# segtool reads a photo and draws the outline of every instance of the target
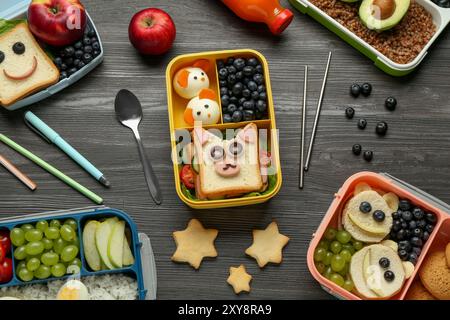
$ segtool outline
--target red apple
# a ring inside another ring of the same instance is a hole
[[[73,43],[82,37],[86,27],[87,19],[85,9],[79,0],[33,0],[28,9],[28,21],[30,29],[35,36],[47,44],[55,46],[65,46]]]
[[[151,55],[159,55],[168,51],[172,46],[176,36],[176,28],[174,23],[170,16],[165,11],[155,8],[147,8],[135,14],[132,19],[129,26],[129,38],[134,47],[142,54]]]

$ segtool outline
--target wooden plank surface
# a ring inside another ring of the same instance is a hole
[[[105,198],[106,205],[124,210],[134,218],[141,231],[150,235],[155,253],[158,272],[158,297],[162,299],[182,299],[237,298],[226,283],[229,266],[244,263],[253,277],[251,295],[241,295],[239,299],[323,299],[330,298],[309,274],[306,262],[308,243],[340,186],[351,174],[362,171],[388,172],[450,203],[449,182],[450,145],[449,78],[450,35],[447,29],[433,47],[419,70],[407,78],[396,79],[382,73],[370,61],[312,19],[297,12],[293,23],[281,37],[271,36],[264,26],[247,23],[237,18],[219,1],[194,0],[186,1],[159,1],[115,0],[105,1],[83,0],[104,41],[105,62],[78,83],[52,97],[33,106],[32,110],[102,170],[114,186],[109,190],[105,189],[54,146],[48,145],[24,125],[21,112],[0,112],[0,131],[18,142]],[[280,131],[281,158],[284,180],[280,194],[268,203],[255,206],[227,209],[198,211],[190,209],[178,199],[174,187],[170,148],[165,83],[165,67],[173,57],[184,53],[235,48],[253,48],[264,54],[269,62],[277,120]],[[5,217],[43,211],[88,206],[91,202],[5,146],[0,144],[0,152],[12,160],[40,185],[34,194],[0,167],[0,215]],[[156,58],[139,56],[128,42],[127,28],[132,15],[147,5],[162,8],[172,15],[178,30],[175,46],[168,54]],[[144,118],[140,130],[164,194],[163,206],[155,206],[148,194],[136,146],[130,131],[117,123],[114,114],[113,103],[115,95],[123,87],[136,92],[144,107]],[[219,254],[217,259],[205,261],[199,271],[170,261],[175,246],[171,236],[172,231],[183,229],[191,217],[199,218],[206,226],[221,230],[216,243]],[[329,49],[334,52],[310,170],[306,175],[304,191],[297,189],[298,177],[301,96],[304,64],[310,67],[307,126],[309,138],[327,56]],[[269,266],[262,270],[243,252],[251,243],[251,229],[264,227],[273,219],[277,219],[281,232],[292,238],[284,252],[284,262],[279,266]],[[348,93],[348,87],[354,82],[371,82],[374,89],[370,98],[352,99]],[[358,116],[363,116],[370,122],[365,132],[356,129],[356,120],[348,121],[343,113],[347,106],[354,106]],[[359,143],[375,152],[372,164],[354,157],[350,150],[354,143]],[[389,134],[384,138],[375,137],[374,126],[378,119],[389,123]],[[397,111],[390,113],[383,108],[384,99],[392,94],[400,101]]]

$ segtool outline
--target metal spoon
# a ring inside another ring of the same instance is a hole
[[[115,101],[115,110],[117,118],[121,124],[131,129],[133,132],[137,142],[140,156],[144,171],[145,176],[150,193],[155,203],[159,205],[162,203],[162,196],[158,181],[150,162],[146,154],[138,129],[139,124],[143,116],[141,104],[137,97],[130,91],[123,89],[118,92]]]

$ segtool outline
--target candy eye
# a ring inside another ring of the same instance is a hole
[[[202,71],[201,75],[204,76],[205,75]]]
[[[194,80],[197,80],[199,78],[196,76],[194,76]]]
[[[212,159],[216,161],[220,160],[224,158],[224,149],[220,146],[215,146],[211,148],[210,154]]]
[[[14,53],[18,55],[23,54],[25,51],[25,45],[21,42],[16,42],[13,46],[12,48]]]
[[[3,62],[5,58],[5,54],[1,51],[0,52],[0,63],[2,63]]]
[[[206,103],[204,106],[205,109],[208,109],[209,107],[208,103],[207,105]]]
[[[241,154],[243,150],[243,148],[242,144],[237,141],[235,141],[229,145],[229,151],[233,156],[237,156]]]

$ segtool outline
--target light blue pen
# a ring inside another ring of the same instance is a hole
[[[25,123],[35,132],[45,139],[47,142],[55,144],[57,146],[77,163],[97,180],[106,187],[110,187],[110,184],[101,171],[100,171],[91,163],[69,144],[56,132],[30,111],[27,111],[24,116]]]

